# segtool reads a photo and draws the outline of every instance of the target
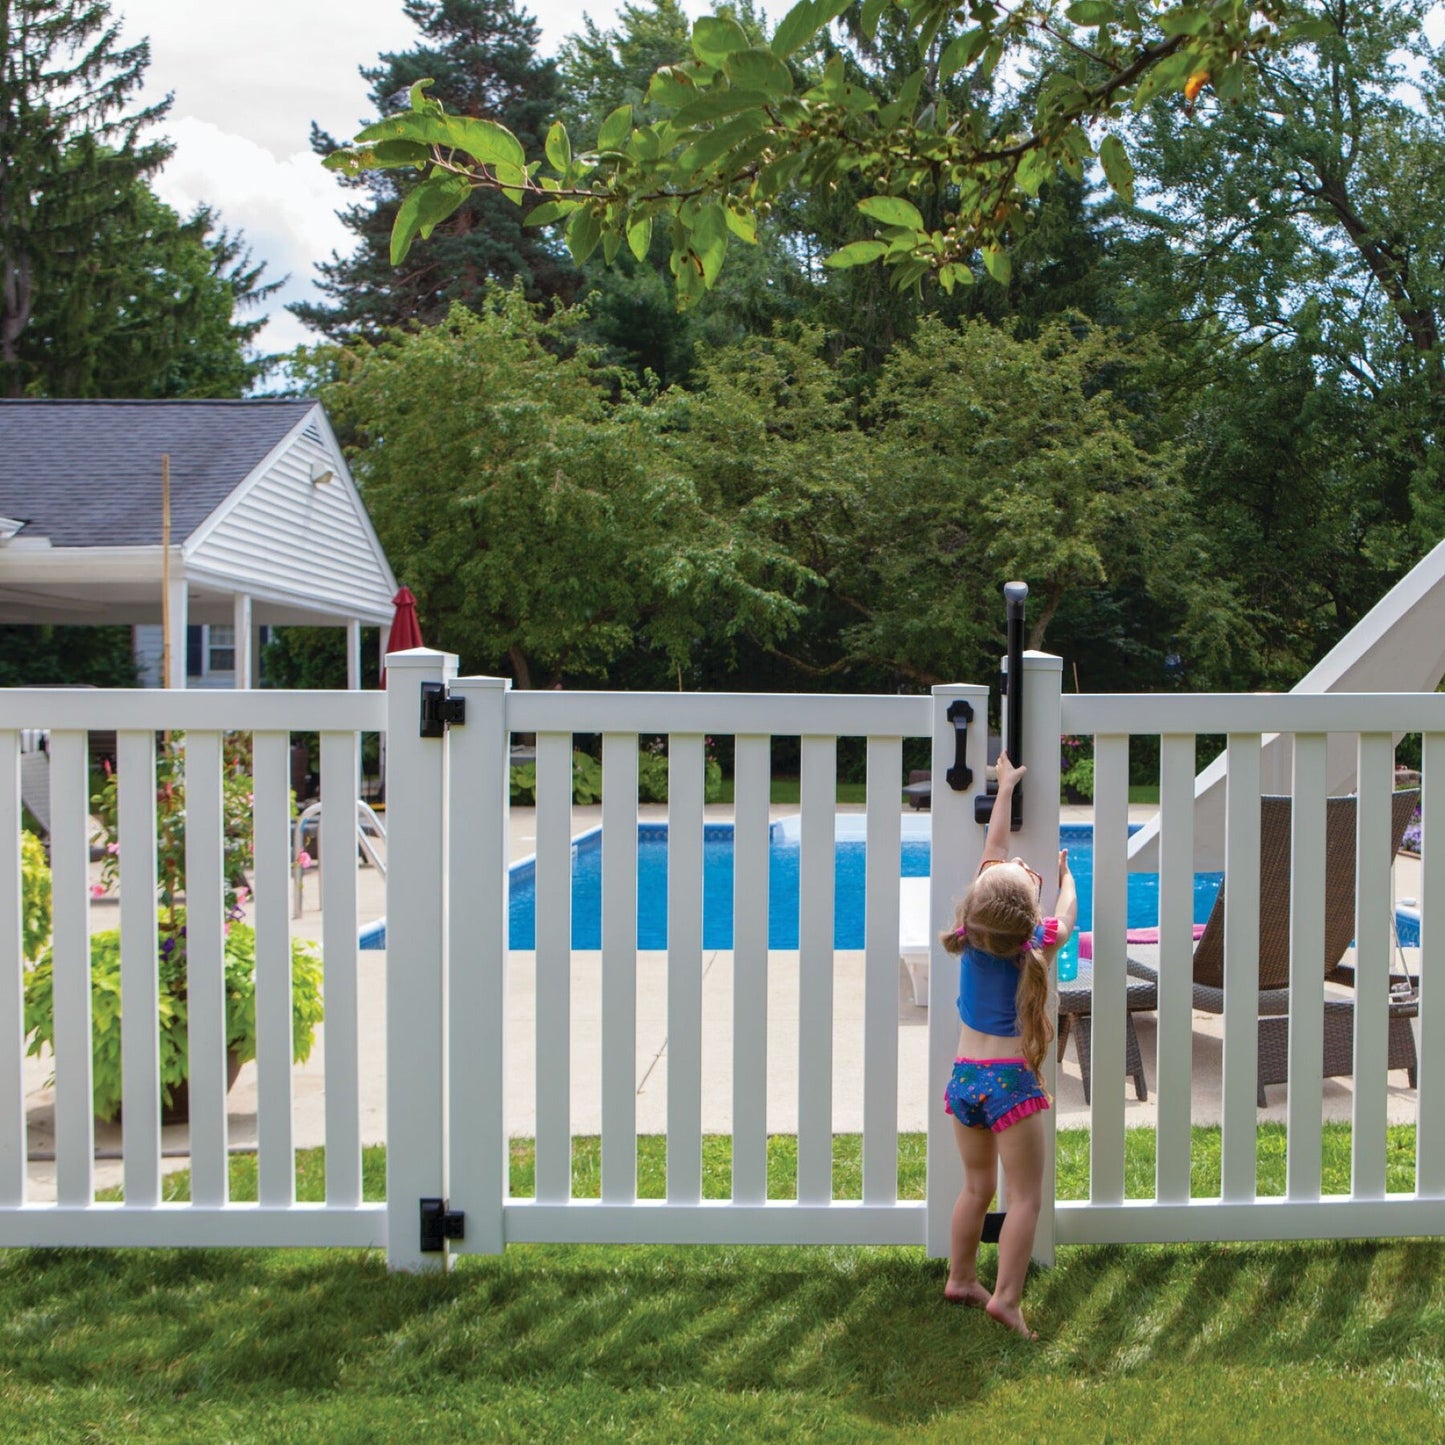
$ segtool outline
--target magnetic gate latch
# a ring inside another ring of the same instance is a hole
[[[421,687],[420,728],[419,735],[423,738],[439,738],[444,736],[448,726],[465,724],[465,697],[449,697],[445,683],[439,682],[422,682]]]
[[[464,1239],[464,1211],[449,1211],[445,1198],[420,1198],[420,1253],[444,1252],[446,1239]]]

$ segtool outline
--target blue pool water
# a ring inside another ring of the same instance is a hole
[[[725,950],[733,946],[733,836],[731,824],[706,825],[704,839],[703,947]],[[643,824],[638,829],[638,948],[658,951],[667,947],[667,827]],[[769,947],[776,949],[797,949],[799,844],[775,824],[770,853],[769,886]],[[863,840],[844,837],[835,843],[834,948],[857,949],[864,947],[864,886],[866,846]],[[597,950],[601,945],[601,834],[597,832],[579,839],[574,848],[572,910],[572,948]],[[535,948],[535,869],[529,861],[511,870],[509,940],[513,949]],[[1080,898],[1080,930],[1091,927],[1092,827],[1067,824],[1061,831],[1061,846],[1067,847]],[[1128,878],[1128,926],[1150,926],[1158,923],[1158,874],[1131,874]],[[901,876],[927,876],[929,869],[928,838],[903,838]],[[1196,874],[1194,916],[1197,923],[1206,920],[1223,874]],[[1061,972],[1068,976],[1074,943],[1060,957]]]

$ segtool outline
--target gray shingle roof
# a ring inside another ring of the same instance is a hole
[[[177,546],[193,533],[316,404],[312,399],[231,401],[54,401],[0,400],[0,516],[27,521],[21,536],[49,536],[52,545],[71,547],[161,544],[161,455],[170,455],[172,543]]]

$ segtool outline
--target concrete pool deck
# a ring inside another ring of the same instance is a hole
[[[665,1133],[668,1053],[665,952],[638,953],[637,1128],[642,1133]],[[769,954],[768,1126],[771,1133],[797,1129],[798,956],[795,950]],[[856,1133],[862,1126],[863,952],[848,950],[835,953],[833,1057],[834,1130]],[[704,1132],[730,1130],[732,1042],[731,950],[706,950],[703,957]],[[578,950],[572,965],[572,1129],[577,1134],[597,1133],[600,1126],[599,953]],[[386,951],[358,953],[362,1142],[385,1142],[385,1031]],[[517,951],[510,959],[508,1012],[514,1044],[508,1057],[507,1122],[512,1135],[530,1135],[535,1128],[535,954]],[[908,977],[894,960],[898,990],[899,1128],[921,1131],[941,1089],[927,1079],[927,1009],[914,1006]],[[1194,1013],[1192,1104],[1195,1123],[1220,1122],[1221,1019]],[[324,1143],[325,1024],[310,1059],[293,1071],[293,1131],[297,1148]],[[31,1155],[53,1151],[53,1090],[46,1086],[50,1060],[25,1059],[24,1072]],[[1149,1090],[1148,1101],[1136,1100],[1132,1084],[1121,1078],[1127,1126],[1156,1124],[1155,1081],[1156,1014],[1134,1014]],[[248,1064],[228,1097],[230,1140],[237,1147],[256,1140],[256,1070]],[[1059,1068],[1056,1102],[1060,1127],[1087,1127],[1090,1118],[1072,1045]],[[119,1183],[121,1136],[119,1125],[96,1126],[97,1186]],[[385,881],[373,868],[359,869],[359,919],[363,925],[385,914]],[[1388,1107],[1390,1122],[1413,1122],[1416,1098],[1402,1071],[1389,1075]],[[1324,1118],[1348,1121],[1353,1103],[1350,1079],[1322,1081]],[[532,810],[518,808],[511,813],[511,857],[515,862],[536,850]],[[303,916],[291,924],[295,936],[319,939],[321,918],[315,876],[306,879]],[[1395,865],[1395,897],[1419,897],[1419,860],[1401,855]],[[54,1198],[55,1163],[39,1158],[28,1166],[32,1199]],[[163,1130],[166,1168],[186,1168],[186,1125]],[[1269,1107],[1258,1111],[1260,1121],[1285,1122],[1286,1088],[1269,1089]],[[112,898],[91,905],[93,928],[117,927],[119,910]],[[600,824],[600,806],[573,809],[573,835]],[[1089,808],[1065,807],[1064,822],[1090,822]],[[642,807],[641,818],[665,820],[666,807]],[[708,817],[731,818],[729,806],[709,806]],[[1148,816],[1154,810],[1136,806],[1130,818]],[[796,807],[776,806],[774,816],[796,812]]]

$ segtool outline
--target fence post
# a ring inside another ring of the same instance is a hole
[[[1041,902],[1046,916],[1052,912],[1057,898],[1060,809],[1062,658],[1041,652],[1026,651],[1022,658],[1025,705],[1023,716],[1022,760],[1028,771],[1022,786],[1024,797],[1022,828],[1014,835],[1013,851],[1025,859],[1044,879]],[[1046,1111],[1046,1151],[1041,1210],[1035,1237],[1034,1259],[1043,1265],[1055,1262],[1056,1109]],[[1052,1096],[1057,1094],[1057,1051],[1050,1047],[1045,1056],[1045,1086]],[[1057,1022],[1057,978],[1050,974],[1049,1017]]]
[[[926,1252],[931,1258],[949,1255],[951,1213],[962,1183],[962,1169],[951,1124],[942,1107],[942,1096],[955,1058],[959,1026],[956,1002],[958,976],[956,959],[942,948],[939,938],[952,921],[957,901],[977,870],[985,834],[974,822],[974,798],[986,789],[988,722],[988,688],[984,685],[952,685],[934,687],[931,802],[929,1023],[928,1068]],[[967,727],[965,763],[973,777],[960,791],[951,786],[946,775],[955,766],[957,729],[947,713],[954,702],[967,704],[973,711]]]
[[[421,684],[449,681],[456,673],[457,657],[427,648],[387,655],[387,733],[386,778],[388,849],[387,910],[387,1161],[388,1267],[395,1270],[446,1269],[448,1254],[420,1250],[420,1199],[446,1198],[445,1137],[446,1014],[443,966],[445,931],[445,780],[446,738],[420,737]]]

